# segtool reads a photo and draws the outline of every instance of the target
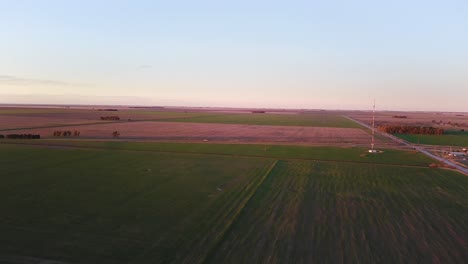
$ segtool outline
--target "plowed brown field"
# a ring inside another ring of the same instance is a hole
[[[57,126],[76,125],[95,123],[107,123],[110,121],[103,121],[99,118],[102,116],[119,116],[122,120],[126,120],[130,119],[134,121],[153,120],[190,117],[205,114],[203,113],[167,112],[159,111],[127,110],[117,111],[113,112],[109,111],[100,111],[89,109],[49,109],[33,108],[29,109],[19,108],[0,108],[0,131],[5,130],[33,128]]]
[[[44,128],[10,131],[13,133],[29,133],[40,134],[44,138],[52,138],[53,131],[58,130],[79,130],[81,134],[80,138],[97,138],[101,139],[112,138],[112,131],[119,131],[122,139],[154,140],[173,141],[198,141],[231,142],[248,142],[257,143],[268,142],[275,143],[316,144],[341,143],[364,144],[370,142],[370,136],[364,129],[347,128],[309,127],[281,126],[269,126],[225,124],[184,123],[174,122],[123,122],[121,123],[97,124],[82,126],[73,126],[57,128]]]
[[[105,123],[109,121],[102,121],[98,119],[89,119],[71,118],[55,117],[57,118],[51,117],[39,117],[17,116],[0,116],[0,130],[18,129],[25,128],[38,127],[55,126],[72,125],[92,123],[100,122],[101,123]]]

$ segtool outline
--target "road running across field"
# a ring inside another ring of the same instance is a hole
[[[390,134],[383,132],[379,130],[375,130],[375,132],[379,133],[381,135],[391,139],[396,142],[404,145],[418,151],[427,156],[434,159],[444,163],[454,168],[462,173],[466,175],[468,175],[468,169],[453,162],[449,160],[435,155],[429,152],[423,148],[419,146],[406,141]],[[344,117],[361,125],[372,130],[372,127],[369,125],[359,121],[347,116],[344,116]]]

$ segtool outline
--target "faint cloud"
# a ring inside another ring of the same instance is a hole
[[[130,96],[106,96],[94,95],[72,94],[67,93],[65,94],[43,94],[39,93],[27,94],[4,94],[0,93],[0,105],[5,104],[42,104],[65,105],[127,105],[143,105],[145,106],[158,105],[159,101],[148,97]]]
[[[141,69],[145,69],[152,68],[152,65],[146,64],[142,64],[144,65],[141,65],[137,68]]]
[[[69,86],[78,85],[78,84],[60,81],[53,80],[43,79],[25,78],[11,75],[0,75],[0,85],[6,85],[27,86],[39,85],[60,86]]]

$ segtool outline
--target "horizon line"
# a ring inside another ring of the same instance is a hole
[[[216,106],[205,106],[171,105],[154,105],[128,104],[58,104],[36,103],[0,103],[0,107],[4,107],[27,106],[43,106],[66,107],[95,107],[100,106],[111,107],[126,107],[149,108],[165,108],[169,109],[173,108],[200,109],[216,109],[221,110],[225,109],[230,110],[249,110],[253,109],[266,110],[280,110],[303,111],[368,111],[373,112],[372,108],[366,109],[345,109],[323,108],[292,108],[282,107],[278,108],[258,107],[234,107],[228,106],[224,107]],[[400,110],[383,109],[374,111],[378,112],[423,112],[446,113],[468,113],[468,111],[451,111],[429,110]]]

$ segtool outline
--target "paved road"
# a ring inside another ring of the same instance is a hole
[[[381,135],[391,139],[397,142],[407,146],[424,154],[434,159],[444,163],[455,168],[456,169],[466,175],[468,175],[468,169],[453,162],[449,160],[435,155],[429,152],[422,147],[413,144],[397,137],[387,133],[377,130],[375,130],[375,132]],[[361,125],[370,129],[372,129],[372,127],[371,126],[364,123],[356,120],[347,116],[344,116],[344,117]]]

